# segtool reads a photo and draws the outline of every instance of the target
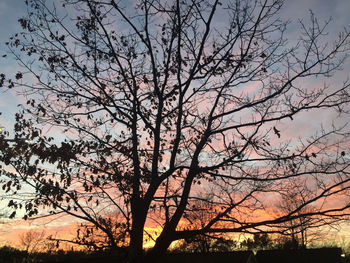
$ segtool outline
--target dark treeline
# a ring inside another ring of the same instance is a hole
[[[268,234],[255,234],[252,238],[248,238],[239,243],[231,239],[220,238],[215,240],[207,240],[204,238],[199,238],[195,240],[182,240],[168,252],[171,254],[179,254],[187,253],[192,254],[229,252],[238,251],[254,251],[256,255],[258,251],[281,251],[292,250],[307,251],[306,247],[296,239],[283,237],[279,237],[274,239]],[[54,248],[45,252],[32,251],[28,251],[10,246],[2,246],[0,249],[0,263],[28,263],[72,262],[76,263],[91,262],[102,262],[106,263],[113,262],[127,263],[128,259],[127,248],[121,248],[117,250],[66,250]],[[343,244],[342,250],[345,256],[342,262],[346,263],[350,263],[350,244]],[[331,247],[336,247],[335,243],[331,245],[324,243],[321,250]]]

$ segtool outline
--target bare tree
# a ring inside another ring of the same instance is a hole
[[[207,194],[192,202],[190,207],[187,208],[183,215],[182,226],[183,229],[190,230],[200,229],[206,226],[212,219],[217,213],[217,208],[214,202],[212,195]],[[228,250],[231,249],[234,244],[233,240],[228,236],[222,233],[212,233],[210,234],[204,233],[199,235],[194,236],[184,239],[182,243],[179,244],[178,250],[194,252],[211,252],[216,250],[218,245],[220,248]]]
[[[291,216],[295,216],[295,219],[285,222],[277,227],[277,232],[282,235],[282,240],[284,236],[285,241],[295,245],[296,246],[306,247],[310,242],[317,241],[323,238],[324,236],[322,229],[326,230],[329,226],[333,227],[337,227],[338,225],[344,219],[335,216],[325,217],[313,213],[319,209],[310,204],[304,204],[314,197],[314,195],[309,188],[306,181],[297,180],[293,179],[283,185],[285,188],[283,192],[280,192],[281,196],[281,200],[278,205],[276,213],[281,214],[288,214]]]
[[[312,213],[314,209],[307,205],[303,206],[302,209],[299,209],[305,201],[309,200],[312,194],[308,189],[307,185],[305,183],[292,181],[289,184],[289,188],[286,183],[286,190],[284,194],[282,194],[281,202],[279,205],[282,215],[287,213],[292,214],[302,215],[308,213]],[[280,232],[282,235],[290,237],[291,241],[306,248],[307,242],[307,229],[314,227],[319,227],[321,222],[322,226],[324,224],[323,220],[319,221],[320,218],[315,218],[312,216],[309,217],[305,216],[301,216],[289,221],[284,223],[280,225],[281,230]]]
[[[65,239],[60,237],[56,234],[55,236],[51,235],[48,240],[55,242],[57,247],[59,247],[59,244],[63,242],[67,242],[74,245],[85,246],[88,250],[99,251],[112,248],[112,247],[125,255],[125,251],[124,249],[127,245],[127,240],[129,237],[127,230],[126,225],[119,220],[118,216],[112,217],[107,217],[107,215],[101,223],[105,228],[109,229],[110,233],[113,235],[113,239],[109,238],[101,229],[96,227],[93,223],[87,222],[82,223],[77,226],[76,231],[76,237],[72,239]],[[115,245],[111,244],[111,240],[116,243]]]
[[[46,239],[46,235],[44,230],[28,230],[20,235],[19,237],[20,243],[24,248],[24,249],[27,253],[31,253],[40,251],[44,246],[44,244]]]
[[[33,187],[33,196],[23,200],[9,200],[8,207],[25,210],[25,219],[65,213],[92,224],[108,238],[111,249],[119,246],[113,231],[106,222],[116,212],[123,217],[120,222],[127,228],[130,262],[140,262],[164,253],[174,240],[185,239],[204,234],[271,231],[285,222],[308,216],[340,218],[349,214],[349,154],[347,146],[350,131],[344,123],[324,126],[297,138],[288,138],[280,127],[280,123],[288,123],[292,130],[299,130],[298,121],[308,112],[337,112],[341,118],[347,114],[349,99],[349,81],[332,83],[332,76],[341,69],[349,50],[349,32],[343,31],[329,44],[325,38],[328,22],[321,25],[311,12],[309,25],[301,21],[301,37],[290,42],[286,37],[287,23],[278,17],[284,1],[279,0],[191,1],[141,0],[129,7],[121,1],[61,0],[62,6],[51,5],[42,0],[27,0],[28,16],[18,20],[24,31],[14,35],[8,43],[9,51],[25,69],[11,78],[1,75],[0,84],[9,88],[17,88],[28,102],[16,116],[15,135],[10,139],[0,133],[3,190],[19,194],[24,185]],[[269,195],[284,192],[285,183],[294,179],[305,181],[312,194],[291,212],[280,215],[260,216],[270,206]],[[212,208],[206,223],[190,230],[181,224],[186,216],[197,212],[192,206],[200,199]],[[143,260],[145,226],[156,222],[162,229],[155,238],[155,245]],[[305,85],[308,80],[323,80],[324,84]],[[211,193],[211,200],[201,199],[207,193]],[[313,211],[304,210],[305,206],[313,206]]]

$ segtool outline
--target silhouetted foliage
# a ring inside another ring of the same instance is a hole
[[[178,263],[176,262],[191,263],[195,263],[200,262],[204,263],[219,262],[224,262],[247,263],[258,263],[255,259],[254,254],[250,251],[232,251],[230,252],[224,252],[202,253],[170,253],[162,257],[159,262]]]
[[[267,233],[257,233],[253,235],[253,239],[249,238],[248,238],[241,243],[241,247],[244,247],[248,249],[249,250],[266,249],[272,246],[273,246],[273,242]]]
[[[319,248],[317,249],[296,249],[274,250],[266,250],[258,251],[256,257],[259,263],[276,263],[283,262],[290,263],[294,262],[307,263],[329,263],[327,262],[341,263],[342,261],[341,254],[342,252],[340,248]]]
[[[10,218],[16,218],[16,211],[21,210],[25,219],[66,214],[86,222],[82,229],[85,237],[72,240],[82,244],[114,249],[128,244],[130,262],[141,262],[146,232],[156,242],[146,255],[151,260],[164,253],[173,241],[183,239],[189,240],[199,236],[214,237],[228,233],[278,232],[284,223],[306,217],[323,218],[322,224],[349,215],[349,154],[347,146],[349,135],[347,125],[325,125],[300,138],[289,138],[281,125],[286,123],[292,132],[299,130],[298,122],[308,112],[336,112],[341,117],[347,114],[349,100],[349,82],[329,84],[334,74],[341,70],[349,49],[349,32],[343,31],[329,44],[325,38],[328,21],[321,25],[311,12],[310,23],[301,22],[301,37],[289,40],[285,37],[288,24],[278,17],[284,1],[278,0],[187,1],[141,0],[127,6],[123,1],[69,0],[55,1],[55,6],[40,0],[27,0],[28,14],[19,20],[23,31],[13,35],[7,44],[10,52],[25,69],[11,78],[0,74],[0,86],[18,89],[27,100],[16,115],[13,139],[5,132],[0,134],[1,188],[9,195],[23,197],[9,200]],[[267,208],[278,205],[266,197],[272,195],[276,201],[287,192],[291,181],[297,182],[311,194],[291,209],[277,215]],[[157,233],[149,233],[145,226],[159,226]],[[18,196],[31,187],[32,195]],[[90,231],[104,235],[96,240]],[[316,79],[322,83],[304,84]],[[330,202],[340,197],[343,202]],[[312,206],[312,210],[303,209]]]
[[[13,247],[8,246],[4,246],[0,248],[0,254],[1,262],[6,263],[20,262],[25,258],[27,257],[27,253],[24,251],[22,251]]]
[[[237,242],[231,239],[223,237],[218,237],[198,235],[190,239],[183,240],[178,243],[171,251],[180,252],[201,253],[216,252],[225,252],[232,251],[237,249]]]
[[[97,252],[77,251],[66,251],[60,250],[53,252],[48,251],[46,252],[33,252],[29,253],[26,251],[17,249],[17,248],[6,246],[0,247],[0,263],[19,263],[17,262],[25,263],[51,263],[55,262],[60,263],[72,263],[103,262],[107,263],[118,262],[122,263],[126,262],[126,258],[125,254],[114,252],[116,251],[101,251]]]

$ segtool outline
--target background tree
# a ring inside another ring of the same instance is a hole
[[[198,252],[206,253],[210,252],[219,251],[229,251],[235,249],[236,243],[233,238],[222,233],[216,233],[206,234],[202,234],[187,238],[180,242],[175,249],[179,251]],[[206,226],[217,213],[216,207],[213,202],[213,195],[207,194],[199,199],[192,202],[190,207],[184,212],[182,224],[182,228],[187,230],[200,229]]]
[[[20,235],[19,238],[20,243],[23,247],[26,252],[27,253],[31,253],[41,251],[46,247],[45,242],[46,244],[47,240],[46,234],[44,230],[28,230]]]
[[[302,216],[284,223],[279,226],[279,232],[285,239],[284,243],[288,243],[294,246],[298,247],[300,246],[305,248],[309,241],[322,237],[322,232],[319,226],[334,225],[340,220],[336,217],[326,218],[313,215],[314,208],[310,205],[303,205],[312,195],[305,182],[295,181],[291,180],[289,184],[285,183],[285,193],[281,197],[281,202],[279,206],[280,211],[279,212],[283,214],[287,213],[292,214],[300,215]],[[312,230],[316,228],[316,233]],[[310,217],[306,215],[310,213]]]
[[[95,251],[99,251],[108,250],[112,248],[125,255],[125,251],[124,249],[127,245],[127,240],[128,236],[127,229],[124,223],[120,223],[118,216],[114,217],[108,217],[106,216],[103,222],[105,228],[109,229],[109,231],[113,236],[112,240],[116,243],[111,245],[111,239],[101,229],[97,227],[93,224],[89,222],[85,222],[78,225],[76,229],[76,237],[72,239],[63,239],[56,235],[51,235],[48,240],[54,241],[58,248],[60,243],[65,242],[75,245],[82,246],[89,250]]]
[[[273,246],[273,242],[270,237],[267,233],[255,233],[253,236],[253,238],[248,238],[241,243],[241,248],[244,247],[248,249],[249,250],[265,249],[270,248]]]
[[[321,25],[311,12],[309,25],[301,22],[301,36],[288,43],[286,36],[287,25],[279,16],[283,0],[190,1],[142,0],[130,6],[120,1],[61,0],[62,6],[52,5],[42,0],[27,0],[28,16],[18,19],[24,31],[14,35],[8,43],[9,51],[25,69],[11,78],[1,75],[0,85],[18,89],[28,100],[22,111],[16,114],[14,137],[10,140],[1,134],[0,144],[2,165],[1,176],[4,190],[15,194],[32,187],[33,196],[23,200],[10,199],[8,205],[15,210],[9,217],[15,217],[17,208],[25,211],[24,219],[64,213],[92,224],[107,237],[110,248],[119,247],[108,219],[117,214],[121,215],[120,223],[126,227],[130,261],[140,262],[142,258],[145,226],[156,223],[161,230],[147,256],[151,258],[164,252],[174,240],[191,238],[197,235],[237,232],[254,233],[276,228],[285,222],[306,216],[341,217],[349,213],[349,178],[348,127],[341,121],[315,129],[313,134],[306,134],[301,138],[287,138],[279,125],[286,122],[292,130],[298,130],[298,121],[308,112],[337,112],[341,118],[346,115],[349,98],[349,82],[332,83],[332,77],[342,66],[349,50],[349,32],[343,31],[331,44],[324,39],[328,22]],[[269,197],[283,194],[285,183],[296,178],[306,183],[312,194],[292,212],[274,216],[266,212],[273,203]],[[196,211],[192,208],[198,199],[208,203],[210,219],[193,230],[181,224],[184,217]],[[304,84],[316,78],[325,84]],[[209,191],[211,195],[210,200],[201,199]],[[311,212],[302,209],[309,205],[314,208]]]

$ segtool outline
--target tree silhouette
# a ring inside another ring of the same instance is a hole
[[[284,184],[285,189],[283,194],[281,194],[281,201],[277,208],[277,213],[293,215],[300,215],[291,220],[280,225],[277,232],[281,234],[281,238],[293,245],[305,248],[311,242],[322,239],[324,235],[321,229],[327,229],[326,226],[330,226],[334,228],[344,221],[340,218],[335,216],[327,217],[319,216],[314,213],[316,208],[310,203],[304,204],[313,197],[313,194],[309,188],[306,180],[300,180],[294,179]]]
[[[258,249],[264,249],[269,248],[272,244],[273,243],[271,239],[267,233],[255,233],[252,238],[253,239],[249,238],[245,240],[241,243],[241,247],[245,247],[249,250],[260,248]]]
[[[26,252],[27,253],[31,253],[39,251],[45,247],[44,242],[45,244],[46,239],[45,232],[43,229],[42,231],[36,230],[29,230],[19,235],[20,243]]]
[[[349,99],[349,82],[327,85],[337,71],[342,69],[349,47],[349,32],[343,31],[329,44],[325,38],[328,22],[321,25],[312,13],[310,23],[301,22],[300,38],[286,39],[288,24],[278,17],[283,3],[279,0],[192,1],[141,0],[131,6],[120,1],[62,0],[60,6],[47,4],[42,0],[27,0],[28,15],[18,20],[24,30],[14,35],[7,44],[10,52],[24,68],[12,78],[1,75],[1,86],[16,89],[28,100],[16,117],[13,139],[0,134],[1,179],[4,191],[15,195],[32,188],[32,196],[9,200],[8,206],[14,210],[10,217],[16,217],[16,210],[23,209],[25,219],[66,214],[91,224],[107,237],[110,249],[118,247],[115,233],[120,233],[108,222],[116,222],[125,229],[131,263],[150,259],[165,252],[173,241],[203,235],[244,232],[251,233],[273,229],[285,222],[306,216],[340,217],[348,214],[349,169],[348,130],[346,125],[332,125],[318,128],[300,138],[290,138],[280,124],[287,123],[292,133],[301,129],[298,122],[308,112],[336,112],[341,116],[345,116]],[[270,197],[283,193],[285,181],[302,178],[313,193],[291,212],[279,215],[265,213],[272,204]],[[210,212],[205,224],[194,229],[185,224],[184,216],[195,213],[197,201],[207,202]],[[155,244],[143,260],[145,227],[155,224],[162,229],[154,236]],[[306,205],[312,205],[313,211],[302,210]]]

